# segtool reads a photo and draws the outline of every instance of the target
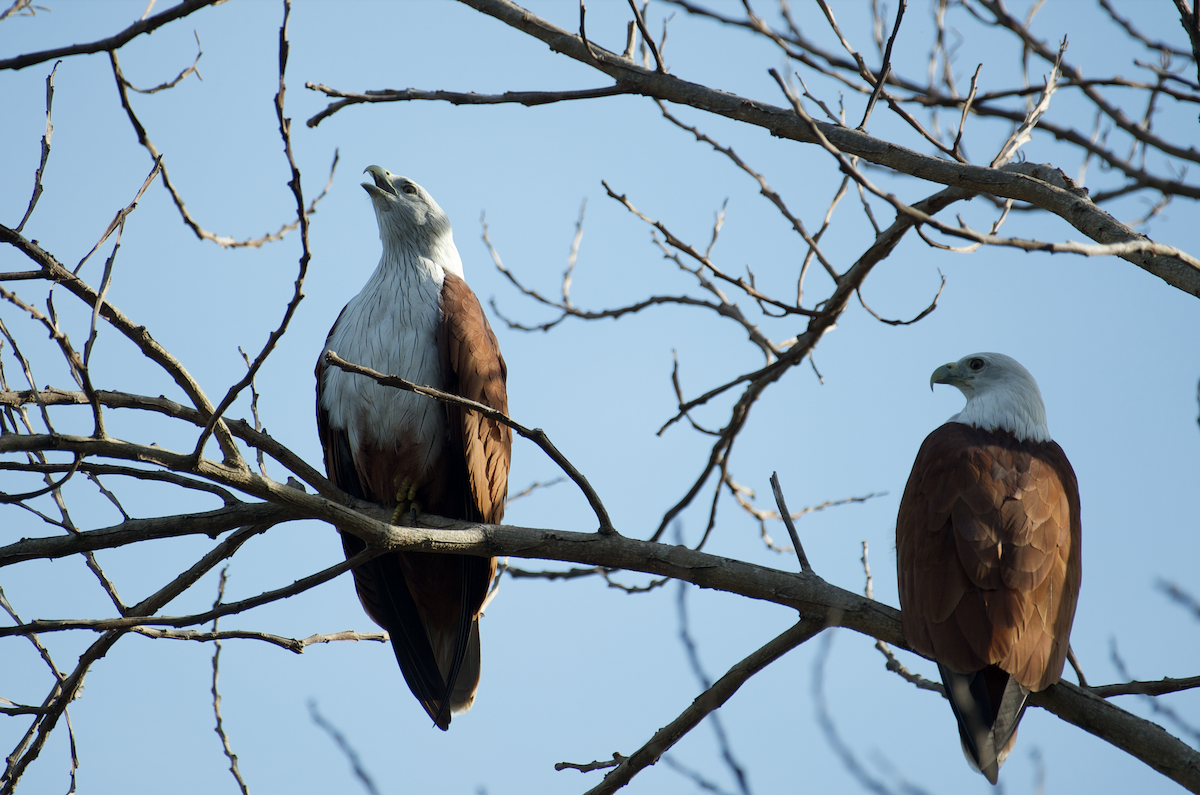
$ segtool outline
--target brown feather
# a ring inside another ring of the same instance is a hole
[[[454,393],[507,414],[506,367],[496,338],[477,298],[461,278],[447,273],[443,286],[442,306],[445,316],[443,353],[446,373],[453,373],[456,380]],[[510,464],[512,436],[510,428],[473,412],[450,405],[449,410],[451,439],[461,439],[470,489],[479,522],[498,523],[502,520],[507,494],[507,476]]]
[[[969,673],[994,664],[1013,675],[1021,685],[1037,692],[1060,679],[1081,578],[1078,486],[1071,466],[1057,443],[1018,442],[1010,433],[985,431],[949,422],[931,433],[920,449],[904,493],[897,522],[897,560],[904,631],[914,651],[935,658],[953,672]]]

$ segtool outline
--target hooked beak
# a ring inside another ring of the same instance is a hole
[[[391,184],[390,179],[390,173],[385,169],[376,165],[370,165],[363,172],[371,176],[373,183],[364,182],[360,185],[373,197],[377,194],[396,196],[395,190]]]
[[[956,363],[952,362],[938,367],[932,374],[930,380],[930,387],[932,392],[934,384],[945,384],[959,387],[963,384],[963,380],[958,374],[956,370]]]

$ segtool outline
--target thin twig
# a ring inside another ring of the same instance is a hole
[[[870,97],[862,120],[856,129],[864,130],[876,102],[882,93],[886,84],[887,78],[891,71],[891,57],[894,43],[897,37],[903,15],[907,5],[907,0],[900,0],[897,9],[893,30],[887,42],[878,78],[876,80],[875,87]]]
[[[373,779],[367,771],[358,754],[342,732],[337,729],[332,723],[321,714],[315,701],[310,699],[308,703],[310,715],[314,723],[326,732],[332,739],[350,763],[355,776],[360,782],[370,795],[379,795],[379,791]]]
[[[201,44],[198,31],[193,31],[197,46],[197,54],[192,64],[184,69],[174,78],[149,89],[138,88],[126,80],[127,87],[135,92],[145,94],[152,94],[171,89],[180,83],[190,74],[195,74],[199,80],[203,80],[197,67],[202,54]]]
[[[608,773],[600,784],[588,791],[587,795],[607,795],[623,787],[641,770],[653,764],[706,716],[727,702],[749,678],[792,649],[808,640],[824,629],[826,625],[820,621],[802,620],[735,665],[711,687],[701,694],[677,718],[654,734],[650,740]]]
[[[35,179],[32,194],[26,211],[15,231],[20,233],[31,216],[43,191],[42,179],[51,149],[51,140],[53,131],[52,116],[52,108],[54,92],[54,77],[60,62],[56,62],[46,79],[46,129],[41,141],[41,157],[39,165],[35,173]],[[11,8],[8,13],[12,12]]]
[[[907,321],[886,319],[880,316],[866,304],[861,294],[861,289],[856,290],[856,295],[864,309],[879,321],[888,325],[897,326],[911,325],[921,320],[935,310],[946,283],[946,276],[939,271],[939,275],[942,280],[937,293],[929,305],[925,309],[912,319]]]
[[[231,773],[235,779],[243,795],[249,795],[249,790],[238,768],[237,756],[233,751],[227,734],[224,729],[224,725],[220,709],[221,697],[218,686],[219,666],[219,659],[222,647],[219,639],[213,639],[214,649],[212,660],[212,682],[211,691],[213,699],[212,703],[216,722],[215,730],[221,741],[224,753],[229,761]],[[220,570],[217,596],[213,606],[215,610],[222,602],[227,578],[228,564]],[[214,617],[212,624],[212,634],[217,634],[219,617]]]
[[[643,42],[650,50],[656,63],[656,71],[661,74],[666,74],[666,69],[658,49],[652,37],[647,29],[642,13],[638,8],[635,0],[628,0],[629,5],[633,12],[636,23],[641,33]]]
[[[787,508],[778,477],[777,473],[773,471],[770,481],[773,493],[782,518],[791,538],[802,571],[807,574],[813,573],[813,568],[808,560],[801,543],[795,525]]]
[[[875,647],[885,657],[887,670],[895,673],[918,688],[945,695],[944,687],[939,683],[925,678],[911,671],[899,661],[888,644],[876,638]],[[873,584],[868,555],[868,543],[865,539],[862,543],[862,553],[861,562],[863,566],[865,579],[864,596],[868,599],[874,600]]]
[[[594,770],[606,769],[618,766],[627,760],[628,758],[615,751],[611,761],[594,761],[590,763],[583,763],[561,762],[555,764],[555,770],[558,771],[569,769],[577,770],[581,772],[590,772]]]
[[[414,101],[444,101],[457,105],[519,104],[530,107],[561,102],[624,95],[634,92],[629,84],[619,81],[616,85],[572,91],[511,91],[493,95],[471,92],[467,93],[438,90],[429,91],[416,89],[392,90],[371,90],[364,92],[354,92],[339,90],[323,84],[307,82],[306,88],[323,93],[327,96],[341,98],[307,120],[307,126],[313,128],[342,109],[357,104]],[[590,51],[595,46],[585,40]],[[583,10],[581,5],[581,24]]]

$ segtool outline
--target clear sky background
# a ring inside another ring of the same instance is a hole
[[[1166,580],[1198,593],[1200,311],[1196,300],[1123,260],[994,250],[965,255],[933,250],[912,235],[867,279],[863,298],[884,317],[914,317],[948,279],[938,310],[912,327],[882,325],[855,303],[815,351],[823,385],[807,366],[793,370],[761,398],[733,453],[731,473],[772,509],[768,476],[777,470],[792,508],[868,493],[884,496],[802,518],[798,529],[818,575],[847,590],[862,590],[861,542],[869,542],[876,598],[896,606],[894,518],[910,465],[924,436],[963,405],[957,390],[927,388],[934,367],[978,350],[1014,355],[1039,379],[1053,433],[1078,472],[1083,509],[1085,579],[1071,642],[1093,684],[1123,681],[1110,656],[1115,647],[1136,679],[1197,675],[1200,626],[1156,586]],[[600,180],[700,248],[723,201],[728,215],[713,257],[731,273],[751,268],[765,293],[790,296],[806,248],[746,174],[662,118],[650,99],[626,97],[541,106],[458,107],[432,102],[358,105],[307,128],[303,124],[328,104],[306,81],[347,89],[550,90],[607,86],[607,78],[456,2],[294,2],[286,107],[307,200],[320,192],[336,149],[341,155],[331,190],[312,217],[312,260],[296,320],[257,380],[265,428],[319,469],[311,371],[331,323],[377,264],[380,242],[360,171],[372,163],[419,181],[450,215],[470,285],[509,318],[534,324],[554,317],[522,296],[495,270],[480,236],[480,213],[507,267],[543,295],[557,296],[582,201],[588,203],[572,298],[595,311],[665,294],[701,295],[692,278],[661,257],[647,226],[606,196]],[[445,734],[433,729],[401,678],[389,646],[334,642],[296,655],[254,640],[227,642],[220,661],[225,726],[251,792],[359,792],[347,760],[309,716],[310,701],[345,734],[383,793],[575,793],[601,779],[553,766],[631,753],[701,692],[678,639],[677,584],[631,596],[594,578],[564,582],[506,579],[482,623],[484,673],[476,706]],[[689,398],[763,363],[739,327],[706,311],[667,305],[615,321],[567,321],[547,334],[513,331],[488,309],[508,364],[511,416],[545,431],[596,487],[623,535],[647,538],[702,470],[710,440],[681,425],[655,436],[676,406],[670,378],[674,350]],[[137,39],[119,52],[126,77],[142,88],[169,81],[203,49],[199,72],[168,92],[133,96],[134,107],[196,219],[208,230],[244,240],[275,230],[295,213],[274,112],[282,2],[234,0]],[[812,685],[825,644],[824,693],[838,732],[871,775],[898,791],[985,792],[991,787],[964,764],[949,705],[890,674],[869,639],[844,630],[824,634],[757,675],[719,713],[753,792],[842,792],[858,787],[818,726]],[[254,355],[280,320],[297,272],[298,234],[259,249],[224,250],[187,230],[161,182],[151,186],[125,228],[109,298],[178,357],[215,400],[245,372],[238,346]],[[210,645],[127,636],[93,668],[70,715],[78,738],[81,792],[235,792],[212,722]],[[153,164],[120,106],[107,55],[67,58],[55,75],[53,146],[40,203],[24,233],[73,268],[135,194]],[[1174,791],[1177,787],[1128,755],[1035,708],[1001,777],[1007,792],[1056,792]],[[673,12],[665,54],[674,75],[777,105],[786,104],[768,73],[782,58],[762,41],[653,3],[650,30]],[[683,107],[678,115],[738,151],[814,230],[841,178],[825,152]],[[24,214],[40,154],[49,63],[0,74],[0,218],[11,227]],[[703,665],[713,679],[795,621],[782,607],[683,586]],[[250,541],[230,565],[227,601],[284,585],[340,560],[342,547],[330,526],[291,523]],[[0,22],[1,57],[112,36],[143,13],[145,0],[59,0],[49,10]],[[79,558],[4,568],[0,585],[23,619],[99,617],[113,608]],[[1041,10],[1033,30],[1048,42],[1070,36],[1068,58],[1087,75],[1135,74],[1138,49],[1091,3],[1057,0]],[[372,627],[345,576],[298,597],[223,621],[221,626],[296,636]],[[151,593],[212,547],[203,536],[96,554],[129,604]],[[947,23],[963,35],[954,66],[964,93],[979,62],[983,91],[1020,85],[1019,58],[1011,43],[954,9]],[[122,338],[103,327],[91,368],[98,387],[183,399],[179,390]],[[569,483],[513,503],[505,520],[515,525],[594,531],[595,517]],[[707,551],[792,571],[796,561],[765,549],[754,520],[725,497]],[[0,641],[0,697],[40,704],[52,681],[24,638]],[[934,31],[926,1],[910,3],[894,57],[899,72],[923,78]],[[44,334],[7,302],[0,315],[37,365],[38,385],[72,386]],[[854,197],[846,199],[822,247],[843,271],[874,239]],[[736,792],[707,722],[672,749],[669,758]],[[193,437],[159,417],[108,411],[112,434],[183,451]],[[138,483],[110,482],[135,517],[219,507]],[[1195,205],[1179,200],[1140,229],[1161,242],[1200,252]],[[18,791],[66,792],[69,762],[66,732],[58,730]],[[1114,3],[1151,37],[1187,46],[1171,4]],[[627,5],[601,0],[588,6],[588,37],[613,51],[623,50]],[[115,525],[121,516],[85,481],[68,494],[80,528]],[[559,474],[534,445],[516,441],[509,491]],[[693,793],[697,786],[664,762],[636,777],[630,793]],[[972,162],[989,163],[1010,128],[972,118],[965,137]],[[876,64],[865,1],[835,5],[847,36]],[[1081,239],[1065,222],[1016,216],[1003,231],[1044,240]],[[1023,154],[1077,176],[1080,156],[1038,133]],[[0,543],[55,532],[25,511],[3,509]],[[879,106],[867,131],[926,153],[930,148]],[[1173,141],[1196,141],[1195,112],[1165,106],[1155,123]],[[204,609],[216,596],[215,572],[165,610],[178,615]],[[1047,118],[1091,130],[1090,112],[1063,90]],[[706,523],[712,483],[678,523],[684,540],[695,544]],[[61,633],[45,641],[66,668],[95,635]],[[833,50],[838,45],[817,10],[794,2],[804,31]],[[90,318],[61,291],[55,304],[80,347]],[[870,175],[912,203],[938,188],[872,171]],[[539,15],[574,31],[576,3],[530,3]],[[985,229],[996,211],[980,198],[950,211]],[[1124,221],[1145,216],[1150,198],[1137,195],[1107,208]],[[1200,725],[1200,696],[1190,692],[1162,700]],[[802,71],[811,91],[836,108],[839,85]],[[0,746],[10,751],[28,719],[0,717]],[[796,318],[761,322],[775,341],[804,331]],[[730,398],[695,412],[710,427],[727,423]],[[814,265],[804,305],[826,297],[832,285]],[[27,270],[31,263],[10,248],[0,249],[0,271]],[[1092,165],[1083,184],[1094,190],[1120,180]],[[112,240],[81,271],[96,285]],[[7,346],[0,357],[11,385],[24,386]],[[936,679],[934,664],[901,652],[902,662]],[[17,294],[44,306],[39,284],[16,283]],[[846,93],[847,114],[857,124],[864,100]],[[1150,716],[1137,697],[1120,697],[1120,706]],[[894,215],[874,202],[882,226]],[[1033,60],[1033,83],[1049,70]]]

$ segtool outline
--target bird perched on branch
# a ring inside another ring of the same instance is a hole
[[[354,363],[479,402],[507,415],[506,367],[496,338],[473,291],[466,285],[448,217],[425,189],[412,181],[373,164],[365,170],[371,181],[362,183],[374,207],[383,249],[381,260],[362,291],[345,306],[329,333],[325,348]],[[511,429],[469,410],[388,386],[324,363],[324,353],[316,368],[318,425],[328,477],[348,494],[395,509],[393,523],[406,522],[419,511],[472,522],[499,523],[504,515],[511,446]],[[355,587],[368,616],[387,631],[406,683],[439,728],[448,729],[452,714],[468,710],[474,701],[480,674],[479,615],[496,567],[495,558],[398,551],[380,556],[354,570]],[[363,540],[343,531],[343,548],[348,558],[365,548]]]
[[[968,399],[963,410],[927,436],[918,453],[901,502],[896,530],[898,581],[904,633],[912,650],[937,661],[969,764],[996,785],[999,770],[1013,746],[1029,693],[1059,682],[1064,666],[1081,580],[1081,533],[1079,491],[1075,474],[1061,447],[1050,438],[1041,394],[1032,375],[1014,359],[998,353],[976,353],[935,369],[930,383],[955,385]]]

